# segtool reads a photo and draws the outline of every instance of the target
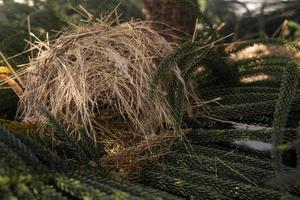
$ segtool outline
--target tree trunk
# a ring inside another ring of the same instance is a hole
[[[185,3],[180,3],[176,0],[143,0],[143,11],[146,20],[152,21],[152,28],[157,31],[166,38],[169,42],[180,43],[191,39],[194,32],[195,26],[196,24],[197,14],[193,8]],[[194,8],[198,5],[197,0],[187,0],[194,3]]]

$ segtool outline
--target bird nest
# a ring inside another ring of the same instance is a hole
[[[149,84],[157,68],[159,61],[171,51],[171,47],[165,39],[147,26],[147,22],[133,21],[115,25],[107,20],[100,20],[95,23],[78,26],[64,32],[54,42],[35,42],[35,47],[38,51],[37,57],[31,60],[28,67],[28,72],[25,79],[25,89],[24,94],[21,98],[21,107],[22,115],[25,121],[34,121],[43,124],[45,120],[38,110],[39,106],[44,106],[59,120],[65,124],[72,136],[80,139],[81,135],[75,128],[82,124],[94,140],[98,142],[106,143],[109,148],[110,155],[120,155],[121,151],[132,149],[131,153],[125,153],[134,157],[135,147],[151,150],[151,141],[155,141],[155,147],[160,143],[154,138],[160,138],[159,133],[166,133],[174,127],[174,119],[164,91],[164,85],[158,85],[155,100],[149,100],[148,95]],[[164,136],[164,143],[166,138],[174,138]]]

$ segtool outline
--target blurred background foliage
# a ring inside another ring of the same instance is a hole
[[[206,1],[201,1],[202,9],[209,17],[215,23],[219,25],[224,22],[226,24],[222,30],[223,34],[229,34],[235,32],[235,38],[243,39],[256,38],[278,37],[279,36],[284,38],[282,39],[293,39],[299,36],[300,8],[300,0],[208,0]],[[282,35],[278,34],[282,33]]]
[[[56,34],[61,30],[68,25],[78,24],[83,18],[77,11],[80,4],[87,10],[95,16],[98,17],[120,5],[117,12],[122,13],[121,19],[138,18],[143,18],[142,11],[142,0],[45,0],[23,0],[23,3],[16,3],[20,1],[8,0],[0,0],[0,50],[8,57],[13,56],[24,51],[26,49],[29,36],[28,31],[28,16],[30,16],[31,31],[43,40],[47,32],[50,36]],[[231,40],[256,38],[279,37],[283,39],[294,39],[300,35],[300,0],[202,0],[198,0],[202,10],[216,27],[220,27],[220,33],[224,36],[235,32],[235,36],[230,38]],[[28,53],[11,60],[10,61],[13,66],[28,62]],[[4,64],[1,60],[0,64]]]
[[[24,3],[19,3],[12,0],[7,0],[5,1],[1,1],[0,10],[0,50],[4,52],[5,56],[10,57],[25,51],[28,43],[24,40],[29,40],[28,21],[28,16],[30,16],[30,23],[31,31],[38,37],[42,39],[46,36],[46,32],[51,36],[56,34],[66,26],[80,23],[84,17],[76,11],[80,5],[94,15],[98,17],[114,9],[118,6],[118,13],[122,14],[121,19],[138,18],[142,17],[140,6],[141,2],[138,0],[104,0],[100,1],[96,0],[44,0],[24,1]],[[24,54],[10,61],[12,65],[22,64],[28,62],[28,54]],[[0,64],[4,64],[2,60]]]

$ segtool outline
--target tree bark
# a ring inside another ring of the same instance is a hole
[[[143,0],[143,11],[146,20],[152,21],[151,26],[168,40],[169,42],[180,43],[191,39],[194,32],[197,18],[197,13],[194,12],[192,8],[184,3],[180,3],[176,0]],[[194,6],[198,6],[197,0],[188,0],[195,4]]]

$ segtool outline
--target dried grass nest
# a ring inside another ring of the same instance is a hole
[[[143,151],[147,150],[148,154],[156,147],[161,148],[160,137],[164,143],[167,138],[173,138],[172,134],[167,134],[168,130],[172,130],[175,123],[162,85],[158,86],[155,101],[149,100],[148,95],[149,84],[156,70],[158,62],[171,51],[171,47],[165,39],[148,27],[147,22],[133,21],[115,25],[107,20],[99,20],[98,22],[79,26],[65,32],[53,42],[47,43],[39,42],[35,43],[38,54],[36,58],[31,60],[28,67],[28,72],[25,79],[25,89],[24,94],[21,98],[21,109],[24,120],[44,123],[45,121],[38,110],[41,105],[46,107],[56,118],[65,124],[74,137],[80,140],[80,133],[75,130],[79,124],[84,125],[91,137],[98,141],[108,144],[112,144],[109,150],[115,161],[119,165],[126,159],[127,163],[134,159],[142,159],[133,157],[145,155]],[[128,154],[133,158],[125,158]],[[164,132],[163,136],[157,133]]]

